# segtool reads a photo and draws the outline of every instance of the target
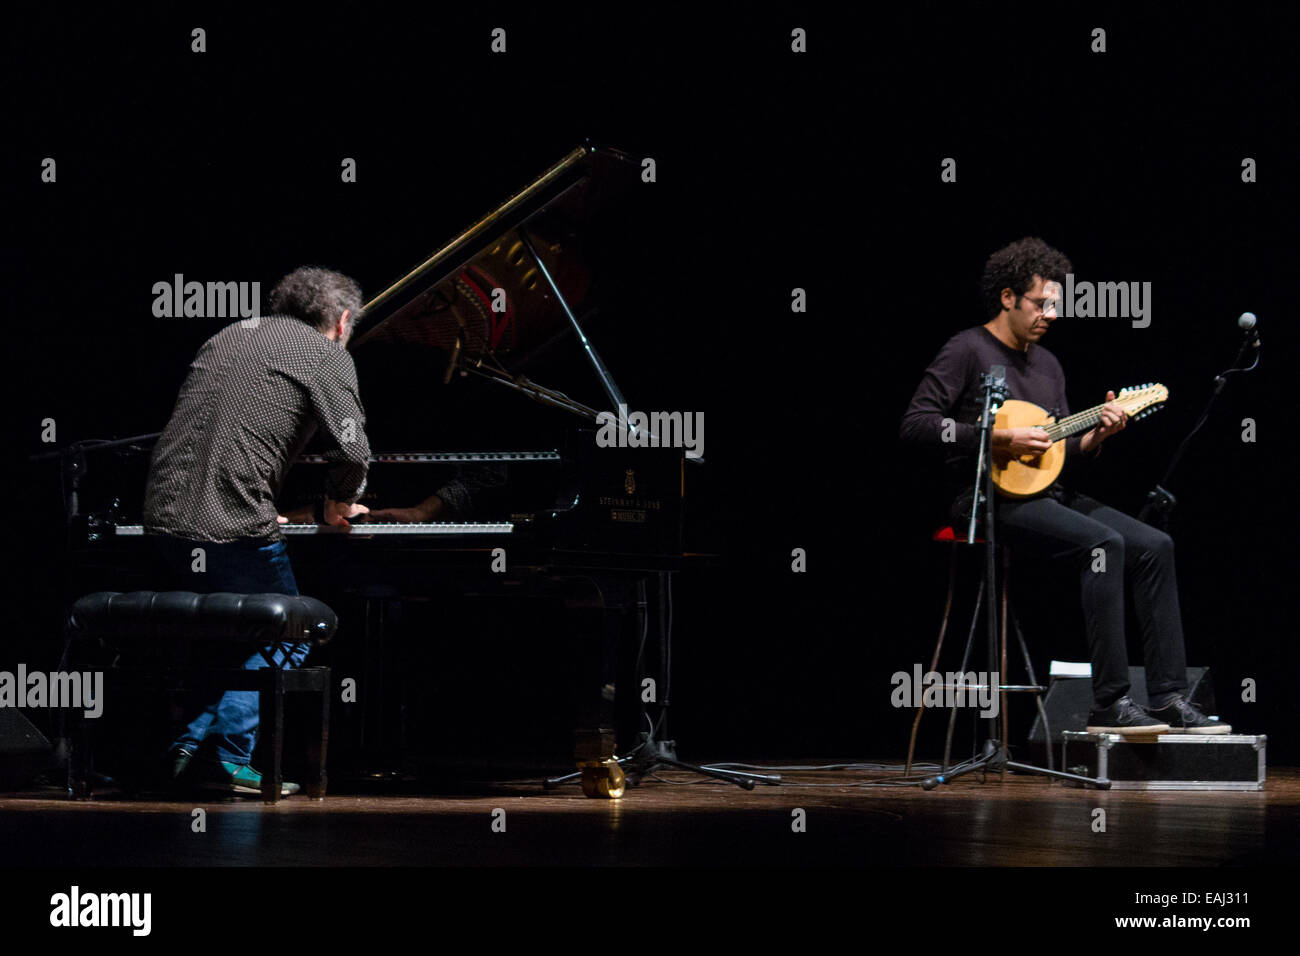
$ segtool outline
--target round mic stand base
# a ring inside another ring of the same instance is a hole
[[[677,758],[675,741],[658,739],[666,724],[667,697],[662,703],[663,711],[657,724],[649,719],[646,698],[639,697],[639,726],[649,726],[650,730],[639,734],[639,743],[625,756],[600,759],[598,753],[586,760],[587,754],[580,754],[577,762],[580,768],[576,772],[543,779],[543,789],[550,790],[569,782],[580,779],[583,791],[588,797],[617,799],[623,795],[626,786],[638,786],[643,779],[661,769],[683,770],[752,790],[759,784],[778,786],[783,781],[779,775],[730,770],[684,762]],[[667,607],[668,591],[671,586],[671,572],[657,572],[657,602],[656,615],[661,674],[665,677],[666,688],[671,655],[671,632]],[[648,611],[644,579],[638,583],[638,614],[644,622]],[[638,672],[636,682],[639,687],[642,675]]]

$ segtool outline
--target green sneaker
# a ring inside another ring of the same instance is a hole
[[[189,779],[195,783],[200,790],[248,795],[262,795],[262,775],[247,765],[239,765],[227,762],[199,758],[191,761],[189,765]],[[301,788],[297,783],[281,782],[281,797],[298,793]]]

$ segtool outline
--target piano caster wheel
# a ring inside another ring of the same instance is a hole
[[[581,766],[581,786],[585,795],[592,798],[618,799],[622,797],[626,786],[625,773],[614,758],[599,762]]]

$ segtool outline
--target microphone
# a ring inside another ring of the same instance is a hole
[[[1250,312],[1244,312],[1237,319],[1238,327],[1242,329],[1245,334],[1232,367],[1215,378],[1215,394],[1219,392],[1226,383],[1226,376],[1238,372],[1246,372],[1254,369],[1259,362],[1259,354],[1254,355],[1254,361],[1247,367],[1241,367],[1243,361],[1252,350],[1260,349],[1261,341],[1257,327],[1257,318],[1255,314]]]
[[[1239,317],[1237,321],[1238,326],[1246,333],[1246,337],[1255,347],[1259,347],[1260,343],[1260,339],[1257,327],[1257,318],[1254,313],[1248,312],[1244,312]]]
[[[1005,401],[1007,396],[1006,375],[1006,367],[1002,365],[994,365],[990,367],[989,376],[991,400],[991,405],[995,408],[999,407]]]

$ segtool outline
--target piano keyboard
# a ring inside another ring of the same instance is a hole
[[[399,463],[414,464],[454,464],[475,463],[561,461],[560,452],[553,450],[541,451],[467,452],[422,452],[374,455],[369,460],[371,464]],[[295,462],[301,464],[329,464],[333,461],[324,455],[301,455]]]
[[[327,534],[427,536],[431,535],[504,534],[514,533],[514,524],[507,522],[441,522],[419,523],[364,522],[352,524],[351,528],[313,524],[287,524],[278,526],[283,535],[323,535]],[[114,529],[117,536],[143,536],[143,525],[120,525]]]

